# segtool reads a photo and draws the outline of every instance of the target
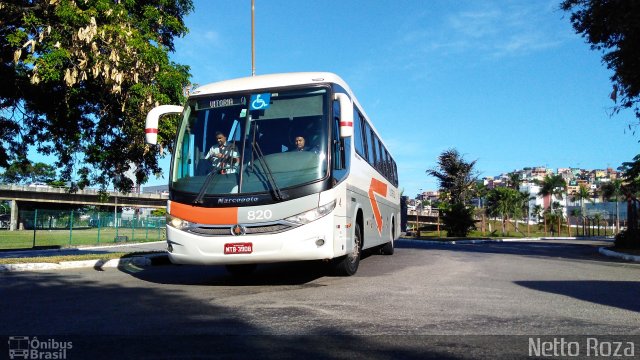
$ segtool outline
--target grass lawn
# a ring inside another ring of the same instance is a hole
[[[113,228],[105,227],[103,228],[89,228],[68,230],[36,230],[35,235],[35,246],[40,247],[70,247],[109,244],[114,244],[120,242],[136,242],[157,241],[166,240],[165,228]],[[30,248],[34,247],[34,230],[29,230],[12,231],[4,230],[0,230],[0,250]]]
[[[536,238],[543,237],[572,237],[581,236],[584,229],[573,227],[568,231],[567,226],[564,222],[561,228],[561,233],[552,232],[548,226],[546,233],[543,224],[533,225],[519,224],[517,232],[512,222],[507,222],[505,234],[502,234],[502,226],[500,221],[490,220],[485,223],[486,231],[480,231],[481,225],[478,221],[476,225],[479,229],[471,231],[467,238],[519,238],[532,237]],[[442,229],[439,233],[436,229],[436,225],[429,225],[427,226],[421,226],[421,238],[433,240],[441,238],[446,241],[447,232]],[[612,236],[612,229],[608,229],[605,233],[605,229],[601,227],[599,233],[596,228],[591,230],[593,236]],[[410,229],[414,226],[414,222],[409,221],[408,228]]]
[[[0,265],[13,264],[36,263],[59,263],[65,261],[99,260],[107,261],[112,259],[133,257],[154,254],[162,254],[165,252],[136,252],[132,253],[118,252],[112,252],[114,253],[88,254],[62,255],[52,256],[27,257],[13,258],[0,258]]]

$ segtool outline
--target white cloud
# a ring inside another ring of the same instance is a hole
[[[204,41],[205,40],[209,46],[212,46],[219,47],[221,44],[220,34],[218,32],[214,31],[208,31],[203,34]]]
[[[550,18],[561,19],[562,13],[548,3],[536,1],[528,2],[511,2],[497,1],[495,2],[470,2],[462,8],[439,19],[427,13],[418,13],[399,30],[397,46],[401,48],[411,48],[411,52],[394,49],[397,53],[406,53],[408,66],[418,67],[415,63],[422,63],[427,59],[437,57],[459,56],[471,52],[475,58],[493,59],[514,56],[518,56],[559,46],[571,37],[556,26],[559,22],[548,21]]]

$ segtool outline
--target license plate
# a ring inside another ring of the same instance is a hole
[[[224,254],[248,254],[252,253],[253,248],[252,243],[228,243],[224,245]]]

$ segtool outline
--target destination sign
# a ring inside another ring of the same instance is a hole
[[[211,109],[228,107],[237,106],[245,106],[247,101],[245,97],[236,97],[236,98],[206,99],[197,99],[197,105],[196,110]]]

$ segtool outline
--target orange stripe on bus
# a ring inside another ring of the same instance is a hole
[[[379,208],[378,203],[375,197],[376,194],[380,195],[383,197],[387,196],[387,184],[374,178],[371,179],[370,187],[368,192],[370,201],[374,215],[378,231],[381,235],[382,231],[383,223],[382,215]]]
[[[220,225],[229,225],[238,223],[238,207],[218,208],[206,208],[188,205],[175,202],[171,202],[170,207],[170,214],[184,220],[201,224]]]

